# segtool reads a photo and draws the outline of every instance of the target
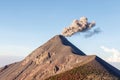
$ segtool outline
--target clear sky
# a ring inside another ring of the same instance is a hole
[[[120,42],[119,44],[120,38],[120,0],[69,0],[0,0],[0,56],[12,56],[25,57],[35,49],[57,34],[60,34],[64,27],[69,26],[73,19],[78,19],[82,16],[86,16],[91,23],[92,20],[96,21],[96,28],[98,27],[103,31],[99,34],[97,34],[89,38],[84,38],[84,33],[77,34],[67,39],[84,52],[89,55],[91,54],[95,54],[108,61],[110,61],[114,59],[114,62],[120,62]]]

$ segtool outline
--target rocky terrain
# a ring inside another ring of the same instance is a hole
[[[97,62],[96,58],[98,57],[94,57],[93,59],[86,64],[76,67],[72,69],[56,75],[54,76],[52,76],[46,79],[47,80],[120,80],[119,76],[117,77],[111,72],[113,71],[110,71],[106,70],[99,62]]]
[[[0,80],[46,80],[44,79],[49,80],[120,80],[120,71],[107,63],[100,58],[94,55],[86,55],[80,50],[67,40],[64,36],[60,35],[58,35],[54,37],[47,42],[46,43],[35,50],[23,60],[22,61],[7,65],[1,68],[0,69]]]

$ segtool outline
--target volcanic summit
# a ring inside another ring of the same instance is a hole
[[[35,50],[23,60],[19,62],[13,63],[0,68],[0,80],[72,80],[94,80],[120,80],[120,71],[103,60],[97,56],[95,55],[87,55],[67,40],[64,36],[60,35],[57,35],[55,36],[47,42]]]

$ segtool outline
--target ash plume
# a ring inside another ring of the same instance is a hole
[[[85,38],[88,38],[96,34],[98,34],[102,31],[101,30],[100,28],[96,28],[92,31],[87,31],[85,35]]]
[[[67,37],[71,36],[76,33],[79,32],[83,32],[87,31],[93,27],[95,26],[95,22],[94,21],[90,22],[89,23],[87,17],[84,17],[84,16],[79,19],[81,20],[74,19],[76,20],[73,20],[72,24],[69,26],[63,29],[62,35]]]

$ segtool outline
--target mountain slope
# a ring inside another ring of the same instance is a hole
[[[46,43],[35,50],[23,60],[19,62],[8,65],[2,68],[0,68],[0,80],[43,80],[55,75],[58,74],[74,69],[74,68],[82,66],[87,65],[92,62],[95,65],[100,64],[97,66],[101,68],[99,69],[102,70],[106,72],[106,74],[110,74],[108,75],[116,79],[120,76],[120,71],[110,65],[98,57],[94,55],[87,56],[80,50],[71,43],[64,37],[61,35],[57,35],[51,39]],[[94,66],[93,67],[94,69]],[[96,68],[97,70],[97,67]],[[89,69],[88,70],[89,72]]]
[[[103,67],[103,65],[99,63],[97,55],[93,60],[90,61],[86,64],[79,66],[76,67],[72,69],[56,75],[54,76],[52,76],[44,80],[120,80],[120,76],[118,72],[116,75],[116,71],[114,74],[114,71],[111,69],[115,69],[112,67],[113,68],[108,68],[105,64]],[[109,67],[111,66],[108,64],[106,64],[110,66]],[[109,69],[111,70],[108,70]]]

